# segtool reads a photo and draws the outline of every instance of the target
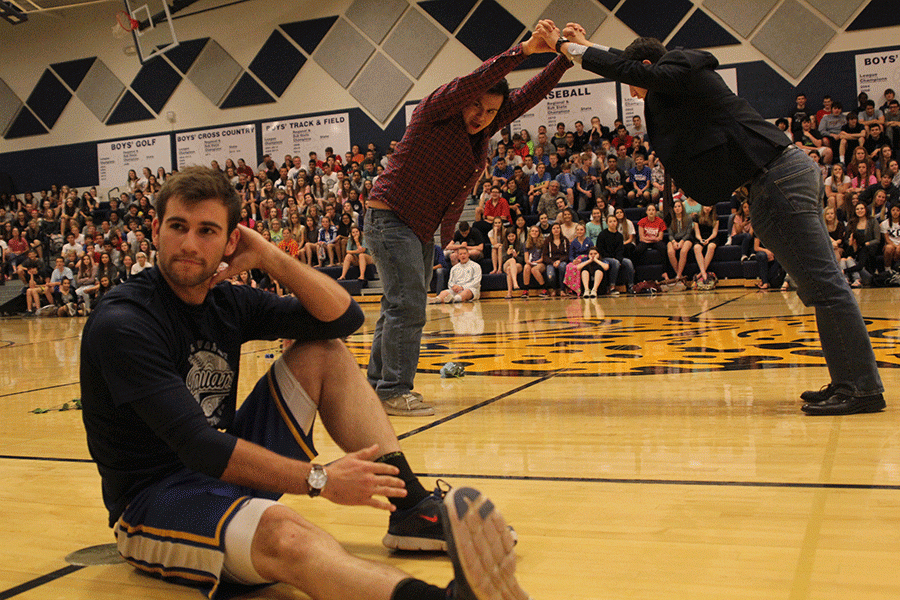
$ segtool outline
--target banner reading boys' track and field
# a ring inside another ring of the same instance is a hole
[[[323,160],[325,147],[332,147],[336,153],[341,154],[350,149],[349,113],[338,113],[334,114],[266,122],[262,123],[262,136],[263,154],[269,154],[278,164],[285,155],[300,156],[305,166],[310,152],[315,151],[321,160]]]

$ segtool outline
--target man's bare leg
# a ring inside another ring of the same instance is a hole
[[[332,439],[346,452],[354,452],[377,443],[382,453],[387,454],[400,451],[400,446],[395,432],[376,393],[369,384],[351,353],[340,340],[328,340],[319,342],[295,343],[283,354],[286,364],[297,381],[317,406],[322,422]]]
[[[399,471],[398,477],[404,481],[407,493],[405,497],[388,499],[397,509],[391,513],[387,534],[382,541],[384,545],[392,549],[438,551],[446,548],[442,527],[438,517],[440,496],[429,493],[418,480],[401,449],[394,430],[377,395],[366,379],[353,356],[340,340],[325,341],[296,344],[285,352],[285,361],[294,376],[316,405],[324,426],[334,441],[346,452],[354,452],[378,443],[380,456],[375,460],[395,466]]]
[[[388,565],[367,561],[347,553],[334,538],[283,505],[275,505],[266,510],[261,519],[251,547],[252,562],[259,575],[265,579],[287,583],[308,594],[316,600],[336,599],[349,600],[389,600],[398,583],[410,576]]]

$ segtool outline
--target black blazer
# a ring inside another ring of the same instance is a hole
[[[645,119],[648,137],[655,152],[677,185],[698,202],[709,205],[730,199],[733,191],[748,181],[763,167],[779,155],[790,143],[784,133],[767,121],[745,100],[735,95],[715,71],[719,61],[709,52],[679,49],[668,52],[655,64],[647,65],[637,61],[624,59],[615,50],[605,51],[591,46],[582,57],[583,68],[605,77],[648,90],[645,100]]]

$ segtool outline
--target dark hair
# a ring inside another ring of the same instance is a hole
[[[832,108],[837,108],[842,111],[843,109],[843,105],[838,101],[834,101],[832,104]]]
[[[487,94],[498,95],[502,96],[505,103],[508,98],[510,92],[510,88],[507,79],[503,78],[490,87],[485,93]]]
[[[657,62],[667,51],[664,45],[658,39],[651,37],[640,37],[636,39],[623,51],[622,56],[625,59],[639,61],[648,60],[652,63]]]
[[[160,191],[157,199],[155,208],[160,222],[164,221],[166,206],[170,197],[176,197],[189,206],[194,205],[204,200],[211,199],[219,199],[226,208],[228,213],[228,223],[227,230],[229,234],[235,229],[240,219],[241,200],[236,190],[224,173],[208,167],[198,166],[192,166],[186,168],[182,171],[167,178]]]
[[[469,230],[470,228],[469,223],[466,221],[460,221],[458,227],[460,232],[464,232]]]

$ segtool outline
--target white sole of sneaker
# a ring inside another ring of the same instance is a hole
[[[528,600],[529,596],[519,585],[515,577],[515,564],[514,543],[508,526],[491,501],[472,488],[462,488],[452,489],[443,500],[442,513],[449,554],[454,568],[456,586],[454,600]]]
[[[430,416],[436,415],[434,409],[401,410],[391,408],[383,404],[386,414],[393,416],[405,416],[409,417]]]
[[[448,551],[446,541],[427,538],[405,537],[396,536],[387,533],[382,540],[383,545],[389,549],[407,551],[444,552]]]

